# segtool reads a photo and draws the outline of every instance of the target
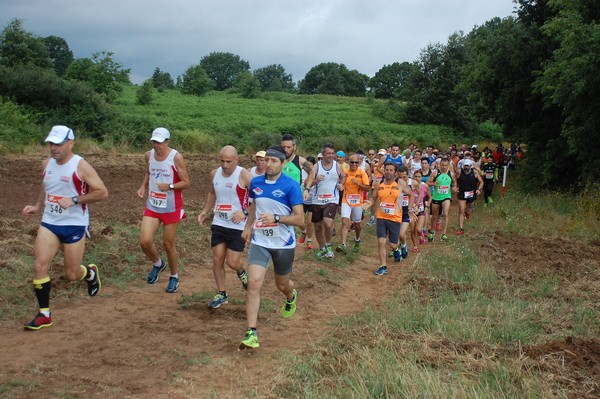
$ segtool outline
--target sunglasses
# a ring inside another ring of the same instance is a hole
[[[358,164],[361,162],[355,161],[351,161],[348,163],[353,164]]]

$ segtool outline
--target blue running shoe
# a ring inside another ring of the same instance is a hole
[[[386,266],[385,265],[381,265],[377,270],[376,272],[375,270],[375,275],[382,275],[387,274],[388,271]]]
[[[406,259],[408,257],[408,253],[407,248],[406,246],[402,246],[401,249],[401,254],[403,259]]]
[[[228,302],[228,298],[227,294],[217,293],[213,299],[207,306],[211,309],[216,309],[220,307],[221,305],[229,303]]]
[[[166,263],[161,259],[161,265],[159,266],[154,266],[148,276],[147,281],[148,284],[154,284],[158,281],[159,275],[166,267]]]
[[[166,289],[166,292],[169,293],[175,293],[178,291],[179,283],[179,279],[178,277],[170,276],[168,285]]]
[[[401,250],[395,250],[393,251],[393,255],[395,263],[396,262],[400,262],[402,259],[402,255],[400,251]]]

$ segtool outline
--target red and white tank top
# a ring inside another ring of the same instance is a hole
[[[237,166],[234,172],[230,176],[224,177],[222,167],[218,168],[213,179],[213,185],[216,195],[216,201],[214,211],[214,215],[212,224],[236,230],[244,230],[246,221],[245,220],[237,224],[232,221],[232,218],[235,213],[248,207],[249,196],[247,188],[242,188],[239,184],[240,175],[243,169],[241,166]]]
[[[183,198],[181,190],[171,190],[164,192],[157,187],[159,183],[175,184],[180,181],[180,178],[174,162],[177,151],[172,148],[166,158],[162,161],[155,160],[155,152],[153,148],[150,152],[149,163],[149,190],[147,202],[147,208],[156,213],[171,213],[183,208]]]
[[[48,163],[44,171],[43,182],[45,194],[44,205],[44,212],[42,218],[42,222],[54,225],[65,226],[89,226],[89,210],[86,204],[81,204],[75,205],[66,209],[61,208],[57,201],[64,197],[71,197],[83,195],[88,192],[88,185],[77,175],[77,168],[82,157],[74,155],[68,162],[62,165],[58,164],[55,159],[51,158]]]

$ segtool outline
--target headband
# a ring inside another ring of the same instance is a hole
[[[271,149],[267,149],[266,154],[265,156],[270,157],[274,157],[279,158],[282,162],[286,160],[287,157],[286,156],[283,152],[279,151],[280,150],[269,148]]]

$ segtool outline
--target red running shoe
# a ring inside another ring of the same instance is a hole
[[[40,312],[36,315],[34,319],[24,325],[24,328],[30,330],[38,330],[42,328],[51,326],[52,325],[52,321],[51,316],[46,316]]]
[[[463,229],[459,229],[456,234],[458,235],[462,235],[464,234],[464,230]]]

